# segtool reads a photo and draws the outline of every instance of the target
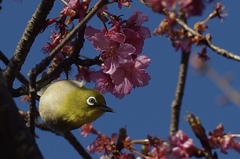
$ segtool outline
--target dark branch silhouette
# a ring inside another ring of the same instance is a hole
[[[40,152],[34,138],[35,136],[32,135],[25,125],[25,123],[21,117],[18,112],[18,110],[13,100],[10,92],[4,77],[2,73],[2,71],[0,71],[0,122],[0,126],[2,131],[0,131],[0,140],[1,158],[9,158],[28,159],[33,158],[38,159],[42,159],[43,157]]]

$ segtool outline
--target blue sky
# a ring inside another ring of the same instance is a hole
[[[94,127],[103,134],[111,134],[118,131],[120,127],[126,127],[128,135],[133,139],[142,139],[149,135],[155,135],[166,139],[169,133],[169,129],[171,104],[174,97],[178,75],[180,59],[180,52],[175,52],[167,38],[152,35],[152,39],[147,39],[142,54],[149,56],[151,59],[151,64],[147,70],[152,78],[148,86],[135,89],[131,93],[120,100],[109,94],[104,95],[109,106],[116,110],[115,114],[107,113],[94,122]],[[198,75],[190,66],[188,72],[187,83],[184,94],[182,106],[180,128],[190,136],[195,139],[194,135],[184,118],[190,111],[200,118],[206,130],[212,131],[219,123],[223,123],[225,127],[225,132],[240,133],[240,126],[238,120],[240,112],[240,107],[231,103],[221,107],[217,102],[217,97],[223,94],[207,77]],[[18,2],[13,1],[2,1],[3,8],[0,13],[1,24],[0,33],[0,49],[10,58],[15,51],[18,42],[27,24],[39,1],[26,1]],[[222,23],[217,18],[208,23],[209,29],[206,31],[212,34],[213,39],[213,43],[234,53],[238,54],[239,46],[240,27],[239,12],[240,2],[223,0],[222,3],[225,5],[228,15]],[[66,140],[51,133],[42,131],[37,129],[36,131],[39,136],[36,140],[42,153],[45,158],[72,159],[79,158],[78,154]],[[239,62],[227,59],[208,49],[208,54],[211,59],[209,63],[220,75],[229,74],[233,77],[232,86],[239,91],[240,82],[239,81],[240,77]],[[21,71],[26,77],[29,70],[42,60],[46,56],[41,52],[41,48],[48,42],[48,37],[52,28],[50,27],[44,33],[39,35],[31,49],[26,62]],[[128,18],[135,9],[139,10],[145,13],[149,16],[149,21],[143,25],[150,27],[151,33],[158,25],[162,17],[140,3],[134,2],[131,9],[123,9],[124,14],[124,18]],[[95,136],[90,135],[88,138],[81,137],[79,129],[72,131],[78,139],[85,147],[94,141]],[[86,41],[86,45],[84,46],[82,54],[93,57],[99,54],[91,46],[90,42]],[[56,1],[55,6],[48,17],[57,17],[63,6],[62,1]],[[212,3],[204,13],[205,17],[194,17],[189,20],[189,25],[193,26],[194,22],[202,20],[210,13],[214,5]],[[219,158],[229,159],[238,158],[239,154],[230,150],[228,155],[224,155],[220,154]],[[27,110],[28,106],[26,103],[21,103],[21,98],[14,99],[21,110]],[[95,17],[88,23],[95,27],[102,27]],[[200,47],[192,48],[192,55],[200,51]],[[122,14],[122,10],[114,9],[116,14]],[[87,84],[87,87],[93,87],[93,84]],[[0,68],[5,67],[0,61]],[[72,71],[73,78],[77,71]],[[200,145],[197,139],[194,144]],[[21,86],[16,81],[15,86]],[[94,155],[94,158],[99,158],[99,155]]]

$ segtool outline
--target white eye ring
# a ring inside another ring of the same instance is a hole
[[[86,103],[87,101],[87,104],[91,106],[95,105],[97,101],[96,98],[91,96],[92,97],[87,98]]]

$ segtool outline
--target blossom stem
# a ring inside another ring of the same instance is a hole
[[[91,159],[93,158],[89,155],[90,154],[86,152],[84,148],[78,141],[74,135],[70,132],[68,132],[64,134],[64,138],[70,142],[71,144],[84,159]]]
[[[237,55],[233,53],[219,47],[215,45],[211,42],[211,40],[206,38],[205,45],[209,47],[211,49],[218,54],[223,56],[229,59],[235,60],[236,61],[240,61],[240,56]],[[191,28],[185,23],[181,20],[177,18],[176,17],[176,22],[185,30],[192,34],[192,35],[202,37],[202,35],[195,31]]]

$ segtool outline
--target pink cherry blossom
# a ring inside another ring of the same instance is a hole
[[[137,32],[140,37],[144,39],[146,38],[150,38],[151,36],[149,28],[142,26],[142,24],[148,21],[148,16],[143,13],[136,10],[134,12],[129,18],[126,23],[126,28],[132,29],[136,32]]]
[[[105,35],[107,35],[110,39],[119,43],[124,43],[126,39],[126,35],[124,35],[124,33],[122,31],[122,25],[120,23],[116,23],[112,28],[107,31],[104,30]]]
[[[153,136],[149,136],[148,134],[147,140],[148,138],[151,147],[153,147],[151,151],[149,151],[149,156],[151,156],[151,159],[153,158],[156,159],[167,159],[168,153],[169,155],[170,145],[166,142],[165,142],[160,138]]]
[[[155,147],[153,148],[150,153],[151,157],[153,157],[155,159],[167,159],[168,154],[170,147],[167,143],[164,143],[160,145],[161,146]]]
[[[151,78],[147,72],[143,69],[147,68],[150,62],[150,59],[146,56],[145,56],[141,55],[143,56],[139,56],[131,63],[125,64],[118,68],[111,76],[113,82],[116,86],[115,89],[118,94],[118,97],[122,97],[125,95],[129,94],[132,89],[136,87],[141,87],[146,86]]]
[[[98,135],[95,141],[87,147],[88,152],[91,153],[101,153],[103,152],[110,153],[111,149],[111,139],[106,135]]]
[[[101,32],[93,35],[87,35],[91,41],[96,50],[100,51],[101,52],[100,59],[104,62],[102,65],[102,69],[103,69],[105,73],[110,74],[114,73],[121,63],[131,62],[132,61],[132,57],[131,56],[135,51],[136,49],[130,44],[126,43],[122,43],[120,44],[115,42],[111,40]],[[89,32],[87,31],[85,34],[86,34]]]
[[[93,28],[92,26],[87,26],[85,30],[85,35],[88,40],[91,41],[91,39],[95,34],[103,32],[101,30]]]
[[[186,16],[186,17],[193,16],[200,16],[205,8],[205,5],[203,0],[180,0],[179,2],[180,6],[180,10],[187,15]]]
[[[89,133],[97,135],[101,135],[100,134],[95,128],[94,130],[92,123],[88,124],[84,124],[82,127],[81,125],[81,135],[82,135],[86,138],[87,137]]]
[[[109,38],[109,40],[112,40],[119,43],[124,43],[124,42],[126,38],[126,37],[121,31],[118,24],[116,25],[118,26],[113,26],[110,30],[106,31],[105,29],[99,30],[100,29],[96,29],[90,26],[86,27],[85,34],[86,38],[91,41],[91,38],[96,35],[95,34],[99,33],[100,34],[105,34],[103,35]]]
[[[82,20],[85,15],[86,12],[89,4],[88,3],[87,1],[83,2],[82,2],[78,0],[70,0],[67,2],[67,6],[65,6],[65,10],[70,11],[71,14],[67,16],[71,17],[68,19],[70,20],[71,18],[75,18],[76,20],[76,16],[78,18],[79,22]],[[67,12],[63,10],[61,13],[63,14]],[[79,15],[77,16],[74,15]]]
[[[127,63],[132,61],[132,57],[131,55],[135,52],[135,48],[130,44],[124,43],[126,44],[112,44],[112,46],[109,50],[102,53],[100,57],[100,59],[104,61],[102,67],[105,73],[110,74],[114,73],[116,70],[120,65],[121,64]]]
[[[92,71],[88,69],[90,68],[88,67],[86,67],[78,66],[78,73],[75,77],[76,80],[79,80],[80,79],[87,82],[90,82],[90,75]]]
[[[95,82],[96,83],[95,85],[95,89],[99,90],[101,93],[114,92],[115,86],[112,82],[112,80],[110,76],[110,75],[103,73],[100,69],[99,71],[93,72],[91,74],[91,80]]]
[[[142,24],[148,21],[148,17],[143,13],[135,10],[131,17],[127,20],[126,25],[124,28],[124,33],[126,36],[126,40],[125,42],[133,45],[136,49],[137,50],[133,53],[136,55],[140,54],[142,52],[142,48],[144,43],[144,40],[151,37],[150,30],[146,27],[142,26]]]
[[[136,50],[135,51],[133,54],[136,55],[140,54],[142,52],[142,48],[144,44],[144,40],[134,31],[131,29],[125,29],[124,32],[126,36],[126,40],[125,42],[130,44],[134,47],[135,47]]]
[[[167,8],[171,8],[176,5],[176,0],[145,0],[144,2],[150,7],[151,7],[154,12],[163,13],[163,10]]]
[[[46,53],[50,53],[61,41],[61,35],[56,33],[57,32],[52,31],[52,35],[50,37],[51,43],[47,43],[42,49],[43,52]]]
[[[150,62],[150,60],[147,56],[141,55],[143,56],[139,56],[132,62],[134,63],[130,63],[122,65],[117,71],[116,73],[112,74],[113,83],[114,83],[117,85],[121,83],[124,79],[125,78],[127,78],[134,87],[140,87],[144,86],[148,84],[148,80],[150,80],[150,76],[146,73],[144,69],[146,69],[148,66]]]
[[[184,41],[178,40],[174,40],[172,43],[172,44],[175,48],[176,52],[177,51],[180,49],[182,50],[180,51],[189,52],[191,50],[193,42],[191,42],[193,41],[189,38],[185,39]]]
[[[96,89],[103,93],[109,92],[113,94],[118,98],[122,98],[126,95],[129,94],[132,89],[138,87],[142,87],[148,84],[149,80],[151,79],[149,75],[145,70],[148,66],[150,62],[150,59],[146,56],[141,55],[143,56],[138,56],[133,62],[122,65],[111,75],[105,73],[100,70],[95,72],[91,72],[91,80],[92,80],[96,83],[95,88]]]
[[[118,98],[121,98],[130,93],[133,88],[146,86],[151,78],[145,70],[148,66],[151,60],[146,56],[138,56],[142,51],[143,44],[145,39],[151,36],[148,28],[141,26],[144,22],[148,21],[148,17],[141,12],[135,11],[131,17],[127,20],[122,20],[118,17],[114,17],[114,19],[111,19],[112,27],[108,30],[104,29],[100,30],[94,28],[90,26],[87,27],[85,31],[85,35],[95,48],[96,50],[100,52],[100,58],[103,62],[101,65],[101,70],[91,73],[91,79],[96,83],[95,88],[103,93],[109,92],[113,94]]]
[[[233,135],[230,133],[226,134],[225,132],[224,134],[224,128],[223,124],[220,124],[213,130],[214,131],[209,133],[210,136],[208,137],[209,141],[209,145],[210,144],[212,148],[220,148],[221,152],[227,154],[227,149],[232,149],[238,152],[240,152],[240,142],[234,139],[234,135]]]
[[[192,154],[195,152],[196,148],[194,145],[193,140],[186,135],[182,130],[180,130],[173,135],[169,137],[169,141],[172,146],[172,151],[170,155],[169,155],[169,159],[174,157],[170,157],[171,156],[175,156],[176,158],[187,159],[191,157],[191,153]]]

